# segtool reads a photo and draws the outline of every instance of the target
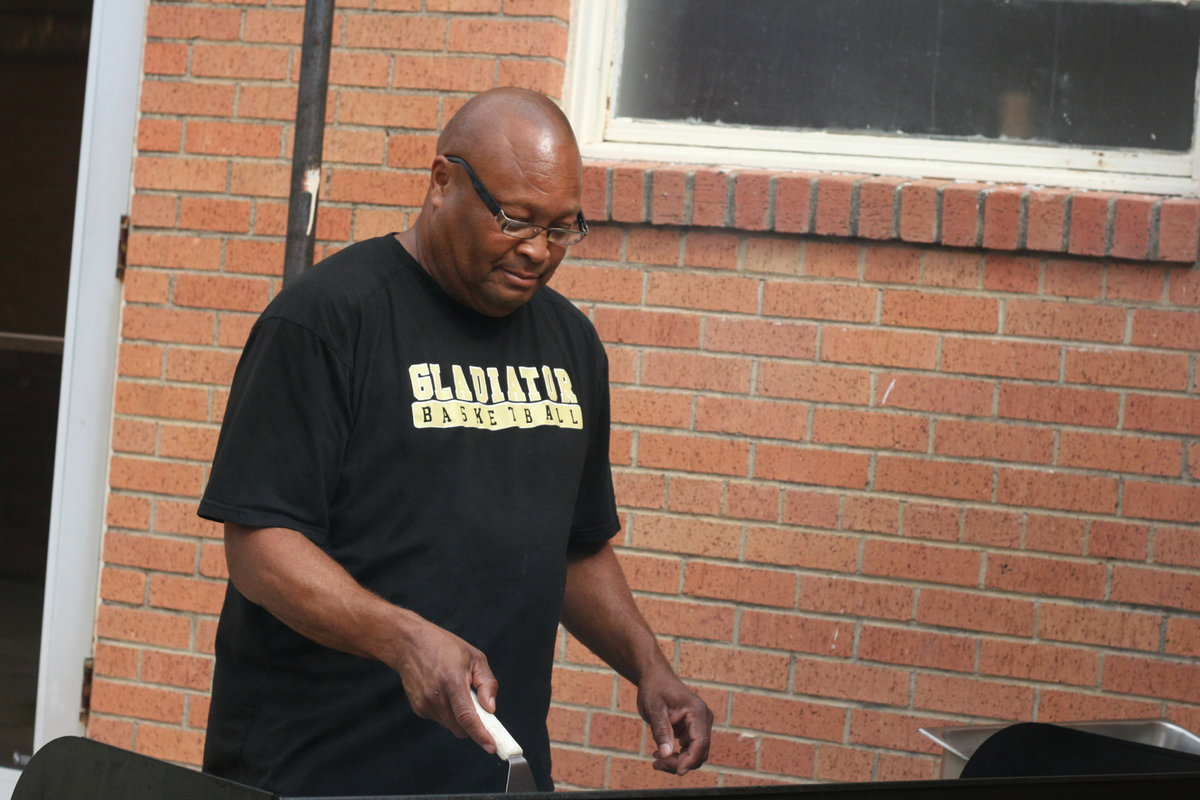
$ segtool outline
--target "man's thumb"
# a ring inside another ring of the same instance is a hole
[[[658,746],[658,753],[660,757],[665,758],[670,756],[674,751],[674,739],[672,727],[665,712],[656,716],[651,726],[652,734]]]

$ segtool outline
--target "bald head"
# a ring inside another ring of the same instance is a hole
[[[485,149],[499,137],[511,141],[526,141],[543,150],[546,156],[551,152],[578,154],[578,148],[569,122],[559,107],[545,95],[529,90],[511,87],[502,87],[483,92],[470,99],[447,123],[438,141],[437,154],[453,154],[468,157]]]

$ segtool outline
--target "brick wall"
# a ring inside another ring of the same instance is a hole
[[[936,775],[937,753],[917,727],[971,721],[1168,716],[1200,732],[1200,401],[1197,397],[1200,205],[1196,200],[888,179],[625,164],[588,164],[584,210],[598,223],[554,279],[594,320],[612,358],[615,478],[624,518],[621,554],[642,606],[680,673],[703,692],[718,717],[711,767],[684,779],[690,787],[784,781],[922,778]],[[149,11],[100,598],[89,736],[176,762],[200,761],[215,624],[226,575],[217,527],[194,517],[237,355],[256,313],[280,287],[302,6],[297,2],[152,2]],[[467,95],[496,84],[518,84],[561,95],[566,55],[568,0],[338,0],[317,253],[404,226],[421,199],[436,130]],[[680,785],[649,770],[632,690],[563,635],[551,722],[560,785],[614,788]]]

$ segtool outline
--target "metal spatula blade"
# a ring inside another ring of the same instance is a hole
[[[498,757],[508,761],[509,769],[505,793],[526,793],[539,791],[531,771],[530,765],[523,756],[523,750],[495,715],[485,710],[480,704],[473,688],[471,694],[475,709],[486,729],[496,743]]]

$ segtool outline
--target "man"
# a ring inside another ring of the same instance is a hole
[[[581,209],[582,165],[568,121],[547,97],[521,90],[499,88],[470,99],[440,135],[423,209],[410,230],[350,246],[307,272],[273,300],[252,331],[237,370],[200,515],[223,522],[230,582],[219,628],[204,769],[287,796],[503,792],[506,770],[472,705],[471,689],[523,747],[540,789],[552,790],[546,721],[558,622],[638,687],[638,705],[658,745],[654,767],[681,775],[706,761],[713,715],[673,674],[631,597],[609,541],[619,529],[607,456],[609,428],[607,361],[595,332],[581,313],[546,285],[570,245],[588,230]]]

